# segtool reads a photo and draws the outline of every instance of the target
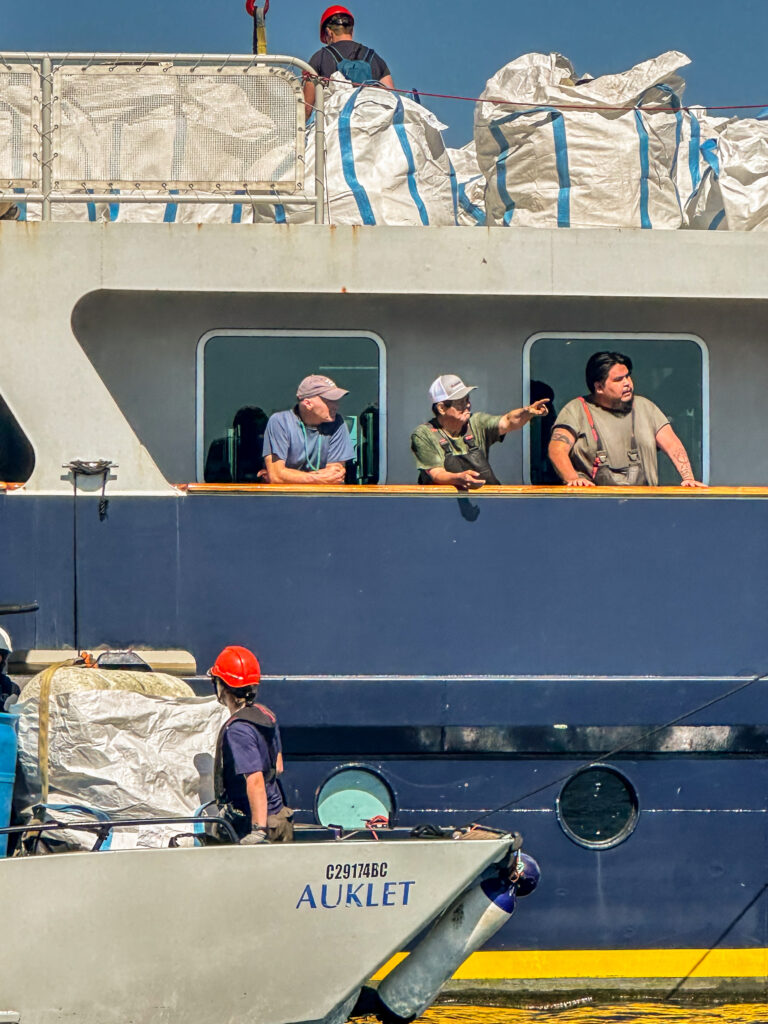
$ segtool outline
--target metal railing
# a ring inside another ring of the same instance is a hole
[[[305,121],[301,73],[315,74],[310,65],[296,58],[279,55],[39,54],[0,54],[0,202],[41,203],[43,220],[50,220],[52,203],[159,203],[313,205],[316,223],[324,222],[324,93],[322,82],[316,82],[314,106],[314,191],[308,190],[305,163]]]

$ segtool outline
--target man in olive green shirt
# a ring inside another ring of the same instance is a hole
[[[658,485],[658,448],[667,454],[680,475],[682,487],[704,487],[695,478],[686,450],[663,412],[651,401],[635,394],[631,377],[632,363],[629,357],[616,352],[596,352],[590,358],[584,371],[589,395],[567,402],[558,416],[552,432],[548,453],[551,463],[567,487]]]
[[[502,440],[508,432],[522,428],[531,418],[546,415],[548,399],[541,399],[527,407],[513,410],[503,415],[471,412],[470,392],[477,387],[466,385],[457,375],[445,374],[435,379],[429,390],[434,416],[429,422],[421,425],[411,434],[411,446],[419,471],[419,483],[456,486],[461,492],[481,487],[486,483],[499,484],[488,461],[488,451],[491,445]]]

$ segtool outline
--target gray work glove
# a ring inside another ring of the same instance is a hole
[[[266,829],[260,826],[253,826],[251,832],[240,840],[240,845],[244,845],[248,846],[268,842]]]

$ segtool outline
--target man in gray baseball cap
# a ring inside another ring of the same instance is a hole
[[[428,391],[432,402],[433,418],[416,429],[411,436],[411,446],[419,471],[419,483],[428,484],[451,485],[462,491],[499,483],[488,461],[488,451],[491,445],[502,440],[508,432],[520,429],[533,418],[546,415],[548,399],[541,399],[526,407],[512,410],[502,416],[471,412],[470,394],[477,386],[467,385],[456,374],[444,374],[434,380]]]
[[[337,411],[339,401],[349,393],[326,376],[314,374],[303,378],[297,389],[297,402],[293,408],[273,414],[269,419],[265,430],[263,453],[268,482],[287,484],[344,484],[347,462],[354,458],[354,450],[346,424]]]

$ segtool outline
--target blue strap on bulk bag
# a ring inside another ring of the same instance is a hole
[[[720,168],[717,144],[717,139],[709,139],[702,144],[700,148],[700,153],[714,174],[717,179],[720,174]]]
[[[640,212],[641,228],[646,229],[652,228],[649,212],[649,177],[650,173],[649,150],[649,137],[640,109],[635,109],[634,114],[639,140],[640,172]]]
[[[459,185],[459,203],[462,209],[472,217],[478,226],[485,226],[487,218],[485,212],[482,208],[471,202],[466,191],[468,185],[476,181],[481,179],[484,175],[475,175],[466,182]]]
[[[726,216],[726,212],[725,209],[722,209],[714,216],[707,230],[717,230],[720,224]]]
[[[500,154],[496,162],[499,191],[506,208],[504,224],[509,225],[513,216],[515,204],[507,190],[505,159],[510,151],[500,126],[513,121],[522,116],[544,113],[550,115],[554,139],[556,167],[558,178],[557,227],[570,227],[570,193],[571,187],[566,130],[564,117],[561,111],[548,105],[514,112],[492,123],[490,129],[500,148]]]
[[[449,170],[451,187],[454,218],[454,224],[458,226],[458,213],[459,199],[458,186],[455,169],[452,162],[448,156],[449,164]]]
[[[356,100],[362,89],[356,88],[342,110],[339,120],[339,138],[342,160],[342,169],[346,183],[354,195],[363,224],[368,225],[376,225],[376,220],[366,191],[359,181],[356,174],[351,135],[351,119]]]
[[[27,206],[26,202],[20,202],[16,204],[19,212],[18,221],[27,221]],[[13,193],[23,195],[25,191],[23,188],[13,188]]]
[[[91,202],[86,204],[87,208],[88,218],[90,222],[95,222],[97,218],[96,204]],[[85,189],[89,194],[93,194],[94,190],[92,189]]]
[[[178,210],[178,203],[167,203],[165,209],[163,219],[164,223],[172,223],[176,221]],[[169,190],[169,195],[178,195],[178,190]]]
[[[404,107],[401,98],[396,95],[396,106],[393,118],[393,126],[404,153],[407,165],[407,178],[409,191],[419,214],[422,225],[429,226],[429,216],[425,205],[419,193],[415,173],[416,169],[413,153],[404,124]]]
[[[506,139],[498,124],[494,122],[490,124],[491,133],[500,148],[500,152],[495,162],[496,170],[496,181],[499,194],[505,208],[503,219],[504,226],[509,226],[514,215],[515,203],[508,191],[507,186],[506,160],[509,150]]]
[[[372,65],[374,54],[374,49],[368,48],[363,59],[354,60],[346,58],[332,45],[328,45],[324,48],[331,54],[336,62],[337,70],[349,81],[356,84],[363,84],[374,80]]]
[[[702,186],[709,175],[713,176],[716,181],[720,175],[720,166],[717,140],[713,138],[705,141],[700,147],[700,154],[707,164],[707,168],[701,182]],[[708,226],[707,230],[717,230],[719,226],[725,218],[726,214],[725,209],[721,209],[716,213]]]
[[[640,209],[641,229],[652,229],[649,208],[649,188],[650,168],[649,135],[640,109],[643,101],[648,94],[655,90],[669,97],[669,105],[675,114],[676,124],[676,140],[675,151],[670,171],[670,176],[677,189],[674,177],[677,165],[682,133],[682,114],[680,97],[670,86],[663,84],[656,84],[645,91],[640,97],[634,112],[639,141],[640,171]],[[678,203],[682,206],[678,193]]]
[[[701,176],[699,160],[701,149],[701,128],[698,118],[689,111],[690,122],[689,161],[689,169],[692,185],[692,191],[687,201],[689,201],[695,194],[701,182]]]

